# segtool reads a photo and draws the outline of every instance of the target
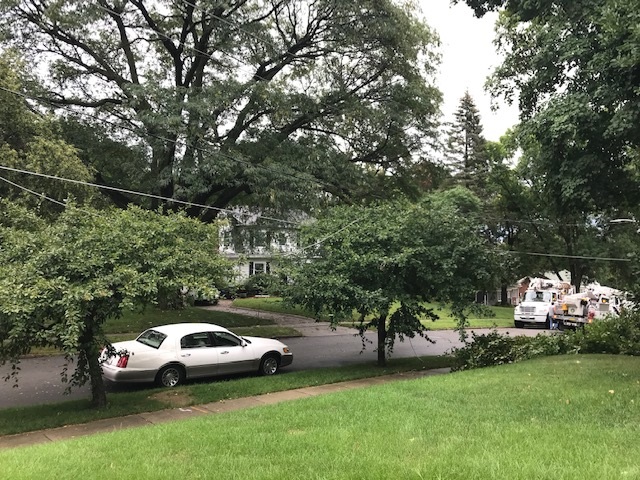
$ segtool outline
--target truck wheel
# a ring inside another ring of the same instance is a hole
[[[524,323],[521,321],[514,321],[515,328],[524,328]]]

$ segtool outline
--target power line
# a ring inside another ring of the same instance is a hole
[[[180,141],[143,131],[139,128],[134,128],[112,122],[107,119],[82,111],[71,108],[71,106],[58,104],[53,100],[31,96],[2,87],[0,87],[4,91],[27,98],[45,102],[56,108],[63,108],[77,115],[83,115],[99,122],[107,124],[113,127],[129,131],[142,137],[155,138],[164,142],[172,143],[177,145]],[[199,146],[193,146],[193,150],[207,153],[211,155],[217,155],[237,163],[240,163],[253,168],[257,168],[276,173],[278,176],[292,178],[300,181],[311,182],[326,188],[331,188],[335,186],[311,175],[301,176],[260,164],[255,164],[249,161],[243,160],[224,153],[220,151],[213,151],[205,149]],[[216,18],[265,43],[265,40],[221,17],[211,14]],[[215,61],[213,56],[203,51],[185,44],[181,42],[180,45],[187,49],[211,59]],[[104,6],[100,5],[95,5],[100,9],[112,15],[124,18],[122,14]],[[228,56],[241,64],[249,65],[245,60],[239,59],[234,57],[227,52],[221,51],[220,53]],[[173,42],[173,39],[168,35],[158,30],[154,30],[154,34]],[[205,139],[201,140],[214,148],[218,147]],[[255,74],[252,69],[250,74],[255,78],[261,78],[259,75]],[[392,99],[387,99],[402,106],[407,107]],[[183,2],[195,8],[196,6],[188,2]],[[270,44],[275,48],[280,48],[275,45]],[[328,110],[332,109],[329,105]]]
[[[59,205],[67,209],[68,204],[57,200],[46,195],[42,193],[35,192],[35,191],[23,186],[16,183],[1,176],[0,175],[0,180],[1,180],[9,184],[40,198],[47,200],[51,202]],[[76,207],[74,208],[90,215],[94,215],[93,213],[83,209]]]
[[[31,175],[54,180],[62,181],[85,186],[100,188],[104,188],[124,193],[165,200],[176,203],[189,206],[194,206],[234,214],[238,213],[231,210],[192,203],[146,193],[95,184],[94,183],[71,179],[14,168],[0,165],[0,169],[13,172]],[[629,262],[632,260],[627,258],[604,257],[558,254],[535,252],[509,251],[503,251],[504,254],[515,255],[519,254],[524,255],[545,257],[579,259],[588,260]],[[320,245],[329,239],[334,237],[354,224],[362,221],[362,218],[357,218],[341,228],[333,232],[314,243],[300,248],[301,252]],[[36,196],[47,200],[66,208],[67,204],[25,187],[5,178],[0,175],[0,180],[12,185]],[[297,226],[301,224],[293,222],[260,215],[256,215],[256,217]],[[79,210],[92,215],[92,212],[77,208]]]
[[[631,259],[608,257],[585,256],[577,255],[554,254],[548,253],[531,252],[513,251],[504,251],[503,253],[512,255],[516,254],[547,257],[560,258],[581,259],[588,260],[607,261],[611,261],[630,262]]]
[[[99,116],[83,111],[78,111],[67,105],[60,105],[51,100],[22,93],[0,86],[0,90],[19,96],[25,99],[30,99],[46,103],[55,108],[61,108],[76,114],[82,115],[116,128],[126,130],[142,137],[148,137],[178,145],[179,141],[133,128],[125,125],[117,124],[105,118],[97,117]],[[331,188],[330,184],[321,181],[311,176],[307,177],[303,177],[271,168],[267,166],[259,164],[255,164],[249,161],[240,159],[220,151],[213,151],[205,149],[201,147],[195,146],[194,150],[222,157],[227,159],[253,168],[257,168],[276,173],[281,176],[292,178],[297,180],[310,181],[319,185]],[[205,140],[211,147],[216,147]]]
[[[148,198],[157,199],[186,206],[190,206],[222,212],[228,213],[234,215],[239,214],[236,211],[180,200],[142,192],[103,185],[46,174],[0,165],[0,169],[7,171],[35,176],[55,180],[86,186],[109,190],[132,195],[142,196]],[[281,223],[285,223],[298,226],[299,223],[257,214],[256,217]],[[41,195],[36,192],[35,195]],[[18,185],[16,184],[19,188],[23,188]],[[57,201],[55,203],[61,203]]]
[[[359,219],[354,220],[343,227],[322,238],[316,242],[301,248],[300,251],[303,252],[308,249],[316,247],[345,230],[355,223],[362,221],[362,218],[357,218]]]

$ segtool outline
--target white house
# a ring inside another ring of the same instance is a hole
[[[225,213],[221,218],[227,221],[220,227],[220,252],[225,256],[236,263],[236,282],[241,283],[250,276],[262,273],[272,273],[278,269],[278,258],[297,253],[300,247],[298,241],[299,224],[309,218],[301,213],[288,213],[286,218],[278,214],[269,215],[244,207],[237,208],[231,213]]]

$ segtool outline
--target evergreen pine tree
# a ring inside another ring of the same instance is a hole
[[[473,190],[481,190],[485,182],[487,171],[487,161],[485,149],[486,141],[482,134],[482,127],[479,112],[471,95],[466,91],[460,102],[459,106],[454,115],[454,121],[448,124],[446,144],[446,160],[454,175],[454,179],[459,183]]]

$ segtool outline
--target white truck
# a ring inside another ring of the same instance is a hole
[[[622,292],[612,288],[593,283],[594,284],[587,285],[583,292],[564,296],[561,301],[556,303],[554,307],[553,320],[557,322],[560,329],[579,327],[610,315],[616,316],[620,314],[623,298]]]
[[[516,328],[522,328],[527,324],[532,325],[543,326],[550,329],[554,313],[554,309],[560,299],[565,295],[573,292],[573,288],[570,283],[542,278],[535,278],[531,280],[527,289],[524,293],[519,304],[514,308],[514,324]]]

